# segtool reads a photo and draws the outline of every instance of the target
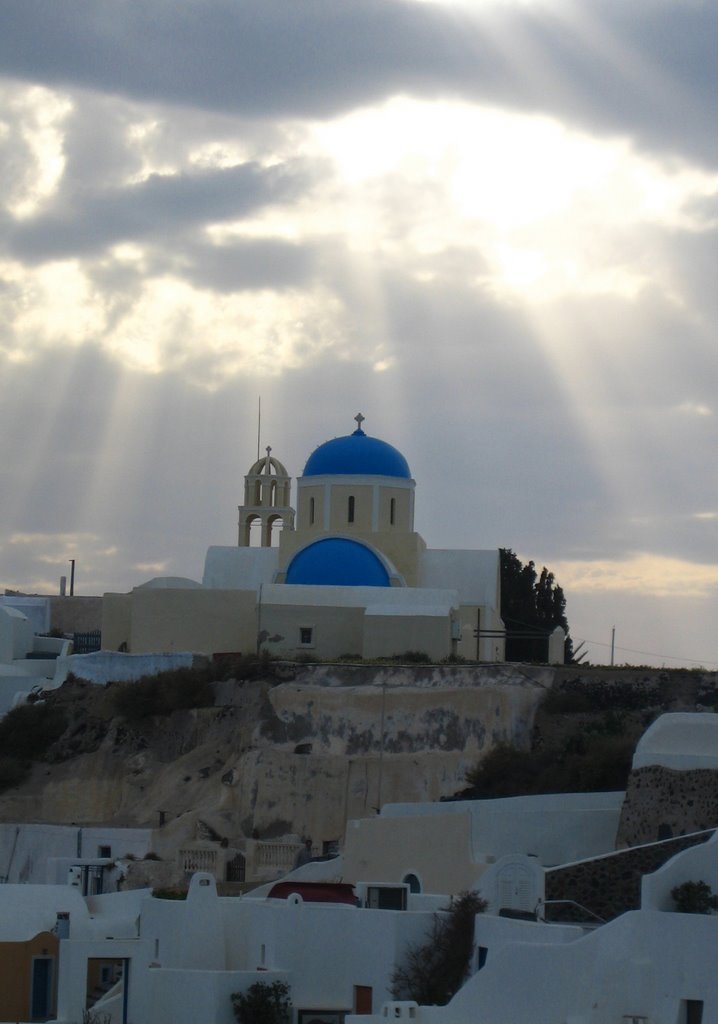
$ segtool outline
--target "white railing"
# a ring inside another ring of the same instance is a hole
[[[192,874],[196,872],[208,872],[216,876],[218,864],[218,851],[210,847],[203,848],[181,848],[178,852],[178,857],[181,869],[187,874]]]

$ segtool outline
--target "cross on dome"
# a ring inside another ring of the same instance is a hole
[[[353,433],[358,434],[362,434],[364,433],[362,429],[362,424],[365,420],[365,417],[359,412],[354,418],[357,424],[357,430]]]

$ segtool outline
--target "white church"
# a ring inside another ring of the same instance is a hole
[[[103,595],[103,648],[133,653],[191,651],[207,654],[264,651],[289,658],[302,654],[323,659],[357,655],[370,660],[420,650],[436,661],[453,655],[488,662],[504,661],[503,623],[500,617],[500,551],[429,549],[414,528],[415,483],[405,457],[393,445],[365,433],[360,413],[353,433],[324,442],[311,453],[296,484],[296,511],[291,502],[292,479],[270,448],[247,472],[236,547],[212,546],[207,551],[202,583],[184,578],[155,578],[127,593]],[[260,545],[249,543],[258,531]]]

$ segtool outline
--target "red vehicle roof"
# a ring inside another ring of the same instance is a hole
[[[293,881],[283,881],[275,884],[269,892],[267,897],[285,899],[294,894],[300,895],[305,902],[337,903],[357,906],[357,899],[352,885],[348,883],[336,883]]]

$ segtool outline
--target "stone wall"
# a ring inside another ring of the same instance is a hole
[[[686,834],[718,826],[718,771],[706,769],[677,770],[655,765],[633,770],[630,775],[618,830],[617,847],[630,846]]]
[[[639,909],[641,900],[641,881],[644,874],[652,873],[680,851],[704,842],[713,834],[712,830],[622,851],[597,858],[547,870],[545,877],[545,900],[568,900],[573,901],[603,920],[609,920],[629,910]],[[546,921],[591,920],[591,914],[587,915],[569,906],[548,906],[545,912]]]

